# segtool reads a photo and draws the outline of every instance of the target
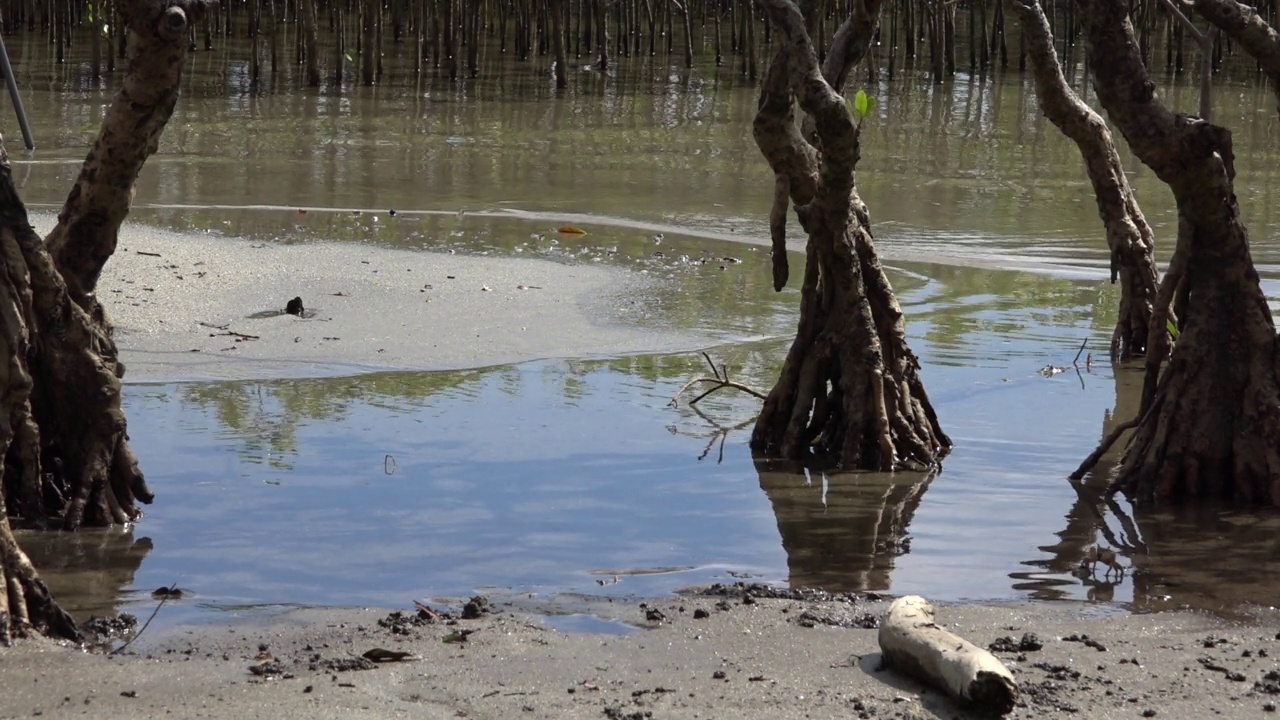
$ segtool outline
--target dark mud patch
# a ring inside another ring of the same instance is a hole
[[[80,627],[88,645],[102,645],[112,640],[121,639],[132,635],[138,625],[138,618],[130,613],[121,613],[115,616],[92,616]]]
[[[336,672],[346,672],[370,670],[377,668],[377,663],[364,657],[347,656],[349,657],[331,658],[321,659],[312,665],[312,669],[321,669]]]
[[[459,611],[437,609],[418,602],[416,612],[394,611],[376,622],[378,626],[389,631],[394,635],[411,636],[417,629],[438,624],[456,625],[459,620],[476,620],[495,613],[495,608],[486,596],[474,596],[467,601]]]
[[[795,619],[795,623],[802,627],[811,628],[821,625],[850,629],[877,629],[880,625],[881,619],[878,614],[867,612],[859,613],[839,606],[820,608],[810,608],[805,610]]]
[[[988,649],[993,652],[1033,652],[1043,649],[1043,643],[1035,633],[1024,633],[1020,639],[1016,640],[1010,636],[1003,636],[989,644]]]
[[[738,582],[730,584],[717,583],[705,588],[688,591],[682,594],[709,597],[721,597],[745,599],[778,599],[811,602],[839,602],[854,603],[866,600],[883,600],[889,597],[875,593],[831,593],[818,589],[781,587],[759,583],[750,583]]]

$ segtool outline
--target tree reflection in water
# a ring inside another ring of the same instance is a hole
[[[845,592],[888,589],[896,558],[910,551],[909,525],[932,478],[932,473],[831,473],[809,472],[794,464],[756,460],[760,484],[772,504],[788,563],[791,587],[819,588],[832,592]]]
[[[31,559],[40,570],[42,577],[62,606],[81,623],[91,615],[109,616],[120,612],[127,591],[134,583],[135,574],[153,547],[150,537],[135,538],[132,526],[84,529],[74,532],[17,530],[15,534]]]
[[[1235,508],[1214,503],[1199,503],[1179,508],[1132,507],[1120,496],[1110,496],[1107,492],[1126,443],[1122,439],[1081,481],[1073,483],[1078,498],[1065,515],[1065,528],[1057,534],[1058,542],[1039,548],[1051,556],[1023,563],[1036,569],[1011,573],[1015,587],[1038,599],[1069,599],[1078,597],[1080,583],[1088,589],[1084,594],[1089,600],[1126,602],[1135,612],[1154,611],[1187,607],[1231,614],[1252,603],[1280,596],[1280,511],[1273,509]],[[1119,424],[1132,418],[1138,407],[1142,377],[1140,372],[1120,369],[1116,372],[1116,406],[1104,416],[1101,437],[1106,437]],[[1101,565],[1094,574],[1079,569],[1093,546],[1114,548],[1128,569],[1123,576],[1105,574]]]

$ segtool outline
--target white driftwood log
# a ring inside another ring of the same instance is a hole
[[[1003,714],[1011,711],[1019,697],[1018,685],[1007,667],[989,652],[938,626],[933,606],[921,596],[905,596],[892,603],[879,629],[879,643],[887,665],[946,692],[951,697]]]

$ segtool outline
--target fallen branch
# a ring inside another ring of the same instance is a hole
[[[693,406],[706,397],[719,390],[726,388],[732,388],[751,395],[762,400],[767,399],[764,394],[750,387],[730,380],[728,376],[727,366],[723,365],[717,368],[707,352],[702,353],[713,374],[713,377],[699,376],[688,381],[673,397],[669,403],[669,407],[676,407],[678,403],[678,398],[695,385],[702,383],[713,383],[715,386],[703,392],[689,402],[689,406]]]
[[[934,608],[921,596],[906,596],[895,601],[890,607],[879,630],[879,643],[887,665],[944,691],[951,697],[1003,715],[1009,713],[1019,700],[1018,684],[1006,666],[991,653],[938,626],[935,621]]]

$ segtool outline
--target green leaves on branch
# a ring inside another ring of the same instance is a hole
[[[1169,333],[1171,337],[1174,341],[1178,340],[1180,333],[1176,325],[1172,320],[1166,320],[1166,326]]]
[[[862,121],[873,113],[876,107],[876,97],[867,94],[864,90],[858,90],[852,99],[846,98],[846,104],[851,115],[857,122],[860,125]]]

